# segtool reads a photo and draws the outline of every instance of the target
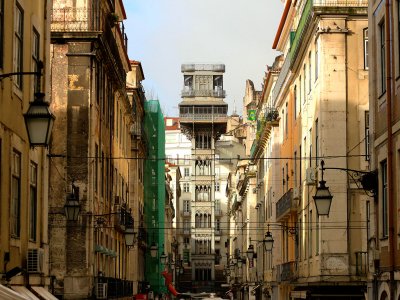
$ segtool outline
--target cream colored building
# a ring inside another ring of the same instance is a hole
[[[29,293],[31,299],[39,299],[38,295],[44,295],[51,287],[48,259],[49,252],[48,221],[48,171],[49,165],[48,150],[43,147],[31,148],[29,142],[23,115],[28,109],[30,102],[34,100],[34,92],[40,91],[45,93],[45,102],[50,101],[50,93],[49,68],[50,64],[49,47],[49,22],[50,2],[42,0],[34,1],[19,0],[13,1],[1,0],[0,5],[0,22],[2,26],[0,34],[0,150],[0,282],[0,294],[4,297],[8,289],[3,286],[7,285],[19,292],[20,297]],[[40,87],[35,91],[35,75],[23,75],[7,76],[6,74],[17,72],[35,72],[39,61],[43,61],[44,67],[42,74]]]
[[[144,219],[144,159],[146,156],[147,142],[143,135],[144,103],[146,99],[144,90],[141,83],[145,78],[141,62],[130,60],[131,70],[127,75],[127,80],[126,89],[132,111],[132,122],[130,126],[130,144],[129,177],[129,199],[130,203],[129,207],[132,208],[132,215],[134,222],[135,246],[129,250],[132,254],[130,263],[130,276],[133,280],[133,294],[143,293],[146,289],[145,272],[145,265],[144,260],[147,247],[145,240],[147,234],[147,230]]]
[[[371,169],[377,171],[379,184],[377,200],[372,205],[371,225],[369,239],[369,261],[370,269],[368,287],[368,299],[400,299],[400,267],[399,234],[400,230],[399,211],[400,206],[399,197],[400,140],[399,131],[400,119],[399,94],[398,90],[400,85],[399,76],[400,72],[399,37],[399,1],[379,1],[371,0],[369,4],[369,26],[365,33],[368,49],[367,55],[368,59],[367,64],[370,73],[369,82],[370,119],[369,128],[370,136],[369,142],[371,157]]]
[[[368,109],[368,73],[365,53],[367,22],[367,1],[295,1],[287,0],[274,42],[273,47],[283,54],[276,58],[265,79],[263,93],[257,114],[258,124],[256,136],[250,155],[257,163],[257,175],[258,201],[265,210],[264,215],[257,216],[259,222],[265,220],[263,231],[269,231],[274,239],[274,249],[265,256],[264,275],[260,286],[262,293],[255,290],[256,299],[318,299],[322,297],[338,298],[346,295],[355,299],[364,299],[367,288],[367,253],[372,214],[373,193],[363,190],[360,181],[364,174],[370,174],[367,145]],[[333,197],[329,216],[318,215],[313,198],[322,178],[321,160],[325,160],[324,179]],[[260,248],[256,253],[259,260]]]

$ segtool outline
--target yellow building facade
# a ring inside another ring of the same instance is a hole
[[[45,102],[50,101],[49,76],[49,18],[50,2],[42,0],[37,1],[15,0],[17,1],[0,1],[0,15],[2,27],[0,38],[0,82],[1,86],[0,97],[0,254],[0,280],[2,291],[5,284],[21,293],[29,294],[34,299],[46,292],[51,284],[48,261],[49,246],[48,229],[48,173],[49,161],[47,149],[42,147],[31,148],[28,137],[23,115],[28,109],[29,105],[34,99],[34,92],[40,91],[45,93]],[[43,62],[44,67],[39,85],[35,88],[37,83],[33,74],[8,76],[5,74],[38,71],[38,62]]]

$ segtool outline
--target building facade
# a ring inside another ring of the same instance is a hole
[[[398,90],[400,69],[399,64],[400,60],[399,49],[399,1],[369,1],[369,25],[365,33],[365,38],[368,42],[367,54],[368,58],[367,65],[370,75],[369,79],[370,115],[369,143],[371,152],[371,169],[376,170],[379,184],[377,198],[373,205],[375,214],[371,216],[372,225],[369,239],[369,258],[370,269],[368,287],[368,299],[400,299],[400,283],[399,222],[399,155],[400,143],[399,134],[400,108],[398,104],[399,94]]]
[[[126,17],[122,1],[73,1],[53,0],[51,14],[51,59],[52,101],[51,106],[56,116],[53,138],[50,147],[49,182],[49,212],[50,262],[54,293],[64,299],[106,298],[132,296],[134,273],[132,269],[133,254],[125,239],[126,228],[133,225],[131,211],[134,207],[130,192],[129,179],[130,167],[128,158],[131,154],[131,125],[135,122],[132,106],[126,90],[126,74],[132,69],[127,54],[127,41],[122,22]],[[80,210],[77,220],[73,221],[67,220],[63,212],[66,203],[72,199],[78,201]]]
[[[257,263],[263,254],[263,277],[260,283],[260,292],[254,292],[257,299],[319,299],[325,297],[335,299],[344,295],[353,299],[364,299],[367,290],[368,244],[373,213],[374,193],[373,189],[364,189],[361,183],[364,174],[371,174],[366,140],[368,140],[368,73],[365,53],[367,21],[367,1],[293,1],[287,0],[273,47],[283,53],[277,58],[265,77],[261,101],[257,106],[257,131],[250,155],[257,166],[257,197],[260,210],[257,221],[265,224],[258,240]],[[313,197],[321,185],[320,180],[325,180],[333,197],[329,217],[318,212]],[[274,239],[273,249],[265,255],[261,250],[266,238],[261,237],[267,233]]]
[[[139,294],[146,293],[147,282],[145,280],[145,254],[148,249],[145,239],[147,232],[145,224],[144,211],[144,159],[146,156],[148,147],[144,133],[144,113],[145,93],[141,83],[145,79],[141,62],[130,60],[131,70],[127,75],[127,84],[126,89],[129,100],[132,107],[133,122],[130,127],[130,137],[129,182],[129,198],[131,202],[132,215],[134,222],[135,246],[129,250],[133,253],[133,261],[130,262],[133,281],[133,294]]]
[[[184,77],[184,87],[182,91],[182,100],[179,106],[180,122],[181,130],[190,139],[192,146],[191,159],[190,163],[191,171],[189,175],[191,183],[188,191],[183,190],[182,201],[189,200],[191,205],[190,210],[190,230],[185,232],[190,242],[191,291],[215,291],[214,281],[216,277],[215,271],[217,250],[220,239],[219,232],[215,227],[220,218],[216,213],[216,187],[218,174],[216,174],[216,142],[226,130],[227,114],[227,104],[223,101],[225,94],[223,87],[223,74],[225,70],[225,65],[184,64],[180,67]]]

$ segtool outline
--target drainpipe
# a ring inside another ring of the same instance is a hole
[[[393,186],[393,154],[392,147],[393,149],[392,130],[392,95],[393,91],[392,78],[392,49],[393,45],[392,40],[392,31],[391,29],[393,25],[391,12],[392,12],[392,0],[385,0],[385,39],[386,46],[385,50],[386,60],[386,82],[387,90],[386,94],[387,124],[387,167],[388,188],[389,234],[389,256],[390,278],[390,299],[394,299],[394,263],[395,259],[394,254],[394,209]]]

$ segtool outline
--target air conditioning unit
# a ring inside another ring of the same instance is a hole
[[[40,248],[36,248],[34,249],[28,249],[27,258],[27,272],[30,273],[43,273],[44,269],[44,249]]]
[[[301,194],[300,196],[300,191],[301,191],[299,187],[295,187],[294,189],[293,187],[293,200],[300,200]]]
[[[97,283],[96,286],[96,299],[107,299],[107,283]]]
[[[306,184],[309,185],[315,185],[317,180],[317,169],[311,167],[306,169]]]

